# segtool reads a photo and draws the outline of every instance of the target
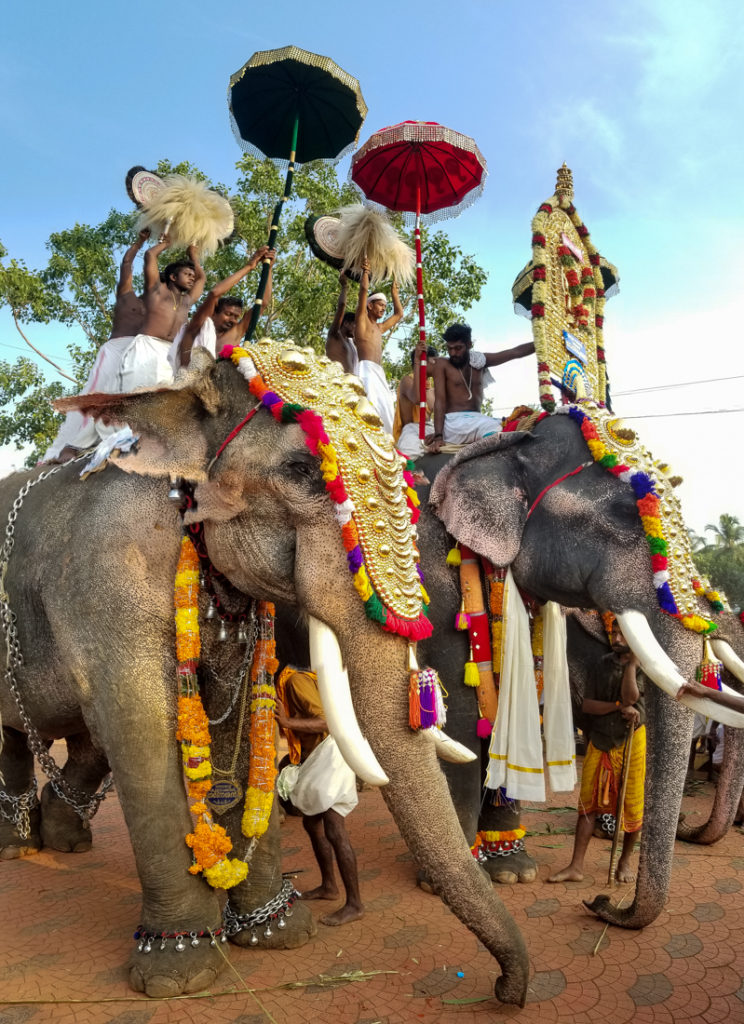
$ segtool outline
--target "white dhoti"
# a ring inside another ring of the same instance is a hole
[[[95,446],[104,438],[119,430],[119,425],[109,427],[78,411],[74,410],[68,413],[53,443],[45,454],[44,460],[57,458],[63,449],[68,446],[81,450]],[[134,339],[131,335],[108,340],[101,346],[86,383],[81,392],[85,394],[100,392],[113,393],[119,391],[119,370],[122,356]]]
[[[115,390],[122,393],[128,393],[142,387],[153,387],[159,384],[172,383],[174,375],[173,370],[168,358],[172,342],[144,334],[139,334],[131,340],[129,345],[122,354],[119,370],[119,385]]]
[[[545,756],[551,789],[555,792],[573,790],[577,781],[573,716],[567,658],[566,621],[561,607],[556,602],[548,602],[543,607],[544,648],[543,669],[544,690],[543,728],[545,743]]]
[[[479,412],[469,411],[446,413],[444,420],[443,433],[443,443],[450,445],[464,445],[500,432],[502,422]],[[425,453],[425,449],[419,437],[419,427],[417,423],[409,423],[404,426],[399,438],[397,447],[402,453],[410,458],[417,458]],[[434,434],[434,424],[429,420],[425,426],[425,437]]]
[[[197,347],[205,347],[214,358],[217,353],[217,339],[215,327],[212,318],[208,317],[197,334],[193,341],[192,350]],[[174,376],[181,369],[180,356],[180,347],[187,325],[185,323],[179,330],[168,351],[167,358]]]
[[[331,736],[327,736],[312,752],[296,771],[290,772],[286,768],[280,775],[281,780],[287,771],[287,785],[283,787],[293,805],[305,815],[316,815],[332,809],[344,818],[357,806],[358,798],[355,775],[345,762],[336,743]]]
[[[358,375],[364,385],[367,396],[380,416],[385,430],[392,435],[394,416],[394,397],[388,385],[383,368],[380,364],[367,360],[360,360],[358,366]]]

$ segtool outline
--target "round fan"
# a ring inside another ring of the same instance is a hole
[[[141,166],[135,166],[129,170],[126,176],[126,187],[128,194],[134,203],[140,208],[146,207],[164,187],[163,181],[156,173]]]

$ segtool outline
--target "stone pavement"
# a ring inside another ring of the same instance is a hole
[[[593,839],[583,884],[545,885],[547,874],[568,862],[572,841],[575,796],[554,798],[552,807],[528,811],[529,847],[541,864],[537,883],[498,888],[526,938],[533,970],[526,1008],[503,1007],[491,997],[498,965],[440,901],[414,887],[415,867],[377,791],[365,790],[347,825],[358,855],[366,916],[338,930],[320,926],[317,938],[300,950],[272,953],[230,948],[231,963],[209,995],[155,1002],[128,990],[124,967],[138,918],[140,896],[131,850],[116,797],[108,798],[94,822],[94,849],[75,856],[46,851],[23,861],[0,862],[0,1024],[300,1024],[317,1021],[332,1024],[475,1024],[519,1018],[519,1024],[562,1022],[569,1024],[642,1024],[744,1022],[744,898],[739,873],[744,867],[744,834],[735,828],[715,847],[677,846],[670,902],[656,923],[641,933],[610,929],[583,908],[581,901],[605,890],[610,843]],[[317,884],[318,876],[300,820],[289,817],[284,827],[285,870],[294,874],[299,889]],[[699,777],[684,805],[693,822],[708,814],[713,789]],[[630,886],[616,890],[630,902]],[[317,916],[330,906],[315,903]]]

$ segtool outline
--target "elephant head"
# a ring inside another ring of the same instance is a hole
[[[111,422],[126,422],[140,438],[137,452],[118,459],[117,465],[128,474],[182,477],[194,483],[194,505],[186,518],[202,520],[210,560],[239,592],[297,607],[310,620],[313,655],[321,682],[326,667],[335,679],[321,693],[330,728],[355,770],[379,784],[403,837],[454,913],[486,944],[503,968],[495,990],[501,1000],[524,1004],[528,966],[525,947],[519,931],[475,863],[461,831],[429,737],[408,727],[407,638],[419,620],[418,575],[416,579],[416,602],[402,629],[397,621],[405,612],[407,578],[401,582],[401,563],[412,565],[410,551],[394,532],[390,541],[382,531],[384,490],[394,491],[391,517],[399,519],[400,482],[394,481],[386,453],[391,442],[371,429],[368,410],[353,381],[343,380],[338,370],[329,369],[325,396],[316,386],[306,388],[308,400],[331,416],[345,404],[357,413],[356,426],[333,436],[352,456],[369,441],[380,449],[373,467],[350,458],[348,464],[367,489],[354,488],[354,506],[365,504],[370,514],[359,522],[368,572],[386,603],[397,607],[394,620],[377,606],[372,619],[348,568],[357,571],[337,520],[352,489],[349,474],[345,478],[348,494],[328,493],[333,475],[324,446],[309,449],[307,423],[294,405],[285,416],[270,393],[258,404],[235,366],[197,351],[190,370],[174,386],[126,395],[85,395],[59,403]],[[342,664],[349,672],[351,701],[337,690]],[[286,358],[300,368],[309,351],[287,346]],[[380,573],[388,554],[391,558],[389,579]]]
[[[601,896],[594,906],[607,920],[637,928],[654,919],[664,905],[669,882],[673,844],[692,726],[692,714],[661,692],[674,696],[685,678],[692,678],[702,654],[702,638],[660,609],[648,545],[632,488],[593,460],[577,423],[570,416],[550,416],[538,422],[531,433],[508,434],[486,439],[464,449],[438,476],[431,490],[431,503],[451,534],[497,566],[510,566],[517,585],[541,601],[556,601],[565,606],[613,610],[648,676],[657,684],[647,696],[649,733],[646,819],[636,899],[632,907],[618,912]],[[688,700],[689,705],[721,720],[722,710],[708,700]],[[726,712],[723,720],[740,727],[744,720],[737,712]]]

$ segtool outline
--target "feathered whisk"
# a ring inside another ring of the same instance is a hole
[[[220,243],[230,236],[234,228],[234,214],[229,201],[202,182],[182,175],[172,175],[164,179],[164,186],[142,210],[136,224],[138,231],[148,227],[155,237],[168,234],[171,246],[175,248],[196,245],[204,257],[216,251]]]
[[[339,248],[344,254],[343,269],[360,273],[364,257],[369,262],[371,283],[393,278],[403,286],[409,285],[414,281],[415,261],[414,250],[402,240],[388,220],[381,214],[360,204],[355,204],[339,209],[336,214],[340,222],[337,236]]]

